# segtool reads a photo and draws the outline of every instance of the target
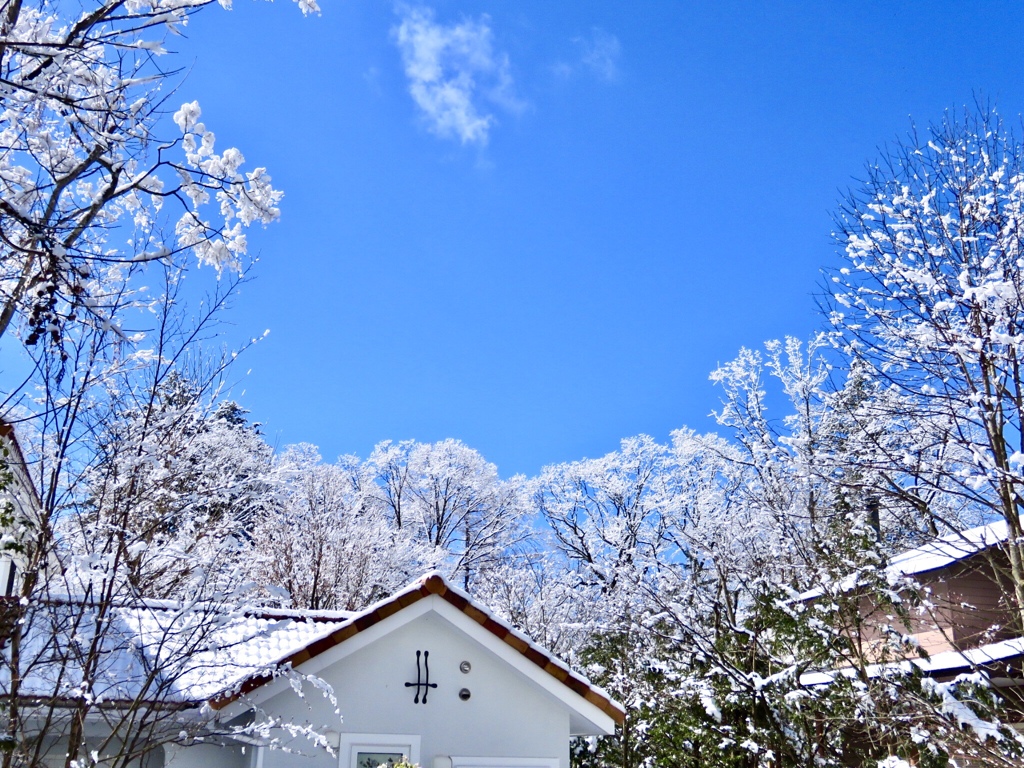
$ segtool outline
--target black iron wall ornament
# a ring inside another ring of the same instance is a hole
[[[429,683],[429,668],[428,663],[429,651],[423,651],[422,654],[423,659],[422,676],[420,663],[421,651],[417,650],[416,653],[417,675],[417,680],[415,683],[409,682],[405,682],[405,687],[414,687],[416,690],[413,704],[420,703],[420,695],[422,690],[422,703],[427,704],[427,695],[430,688],[437,688],[437,683]]]

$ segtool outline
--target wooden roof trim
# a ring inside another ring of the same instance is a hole
[[[458,591],[451,589],[440,575],[434,573],[425,577],[411,587],[376,605],[372,610],[357,616],[353,620],[329,635],[314,641],[279,662],[277,666],[296,666],[332,648],[405,608],[431,595],[440,597],[537,666],[610,717],[618,724],[623,724],[625,714],[622,708],[584,679],[567,668],[553,656],[547,654],[481,608],[475,605]],[[275,675],[271,671],[248,677],[236,691],[211,699],[208,704],[215,710],[219,710],[274,679]]]

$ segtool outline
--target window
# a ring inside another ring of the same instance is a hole
[[[400,763],[403,758],[408,758],[408,756],[402,752],[364,752],[360,748],[356,748],[355,756],[356,768],[386,768]]]
[[[404,758],[411,763],[419,763],[420,735],[396,734],[343,734],[340,737],[339,756],[340,768],[388,768],[400,762]]]

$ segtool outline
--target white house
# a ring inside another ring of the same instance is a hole
[[[435,574],[429,574],[387,599],[358,612],[234,611],[182,655],[197,608],[150,601],[118,608],[102,670],[92,678],[92,689],[110,711],[119,704],[146,698],[142,685],[154,685],[155,677],[147,672],[161,665],[161,701],[198,726],[155,753],[147,765],[168,768],[371,768],[404,758],[427,768],[568,768],[571,736],[611,734],[624,716],[623,708],[601,690]],[[23,694],[77,684],[66,664],[49,679],[23,682]],[[240,734],[232,730],[255,719],[280,725]],[[63,748],[55,741],[44,762],[63,765]],[[68,600],[68,616],[92,609]],[[319,746],[309,738],[313,731],[327,742]],[[197,624],[210,627],[209,612]]]
[[[330,631],[301,645],[279,662],[327,682],[334,690],[336,705],[324,697],[297,698],[288,679],[266,675],[251,676],[231,694],[211,701],[221,718],[240,717],[254,706],[294,723],[304,722],[326,731],[338,752],[336,759],[323,750],[314,755],[257,749],[249,764],[256,768],[369,768],[401,757],[433,768],[568,768],[570,736],[611,734],[625,713],[609,696],[436,575],[429,575],[384,601],[337,623]],[[227,755],[218,747],[181,747],[170,756],[166,768],[208,768],[214,764],[243,768],[248,764],[239,748]]]
[[[100,598],[95,590],[71,594],[67,579],[53,578],[54,586],[25,601],[18,596],[23,568],[18,551],[0,546],[0,702],[18,703],[15,723],[9,706],[0,707],[0,749],[16,751],[15,765],[65,766],[69,736],[80,722],[76,744],[84,741],[93,763],[139,766],[142,754],[147,768],[370,768],[403,758],[428,768],[568,768],[570,737],[611,734],[624,717],[624,709],[601,690],[436,574],[428,574],[392,596],[357,612],[316,612],[240,608],[197,597],[185,602],[151,600],[135,595],[128,585]],[[9,478],[0,491],[15,515],[0,533],[7,543],[41,507],[11,427],[0,420],[0,446]],[[60,563],[53,558],[52,574],[60,573]],[[12,746],[8,732],[21,742]]]

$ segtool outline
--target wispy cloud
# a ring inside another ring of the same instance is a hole
[[[442,138],[456,139],[465,144],[487,145],[491,128],[498,122],[491,108],[498,107],[507,111],[519,111],[523,105],[515,98],[508,56],[494,49],[490,19],[485,14],[476,20],[468,19],[456,24],[444,25],[436,21],[434,12],[431,8],[400,5],[395,9],[401,18],[399,24],[392,29],[392,35],[400,51],[411,94],[431,131]]]
[[[600,78],[608,82],[613,82],[619,78],[619,68],[618,63],[621,53],[621,46],[617,37],[595,26],[588,37],[576,38],[574,42],[581,46],[583,51],[581,58],[582,63]]]
[[[557,76],[567,79],[571,78],[583,69],[606,83],[616,82],[620,76],[619,62],[621,55],[621,44],[617,37],[598,27],[593,27],[588,35],[576,37],[571,40],[578,50],[578,58],[573,62],[559,61],[551,69]]]
[[[363,74],[363,79],[373,94],[378,97],[383,95],[383,90],[380,81],[380,70],[375,66],[370,66]]]

